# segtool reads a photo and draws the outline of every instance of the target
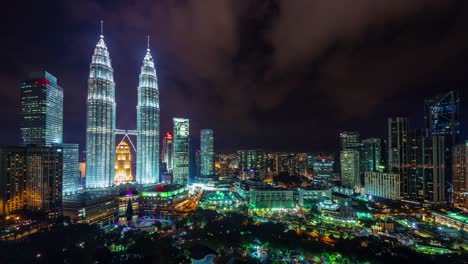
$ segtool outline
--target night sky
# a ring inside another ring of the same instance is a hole
[[[64,142],[79,143],[83,151],[85,146],[87,78],[92,54],[99,37],[100,20],[104,20],[104,36],[111,55],[116,85],[117,128],[135,129],[138,77],[146,46],[146,36],[150,34],[152,54],[155,60],[159,82],[161,113],[161,134],[172,130],[172,117],[188,117],[191,123],[191,133],[197,139],[201,128],[214,128],[217,151],[231,151],[242,148],[261,148],[278,151],[335,151],[338,146],[338,132],[346,130],[358,130],[363,137],[384,137],[387,116],[410,116],[411,127],[423,126],[423,97],[458,88],[462,95],[463,116],[467,117],[468,71],[468,1],[432,0],[302,0],[267,1],[177,0],[99,1],[81,0],[76,1],[9,1],[3,4],[1,21],[0,62],[1,97],[0,112],[2,126],[0,145],[13,145],[19,141],[19,83],[32,71],[44,69],[56,76],[64,91]],[[462,130],[466,139],[468,122],[462,122]]]

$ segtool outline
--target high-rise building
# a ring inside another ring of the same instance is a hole
[[[453,180],[453,197],[452,202],[455,207],[462,208],[468,208],[468,141],[465,141],[465,143],[456,145],[453,148],[452,158],[453,160],[452,164]]]
[[[133,181],[132,168],[132,156],[130,147],[125,141],[121,141],[118,145],[116,149],[115,166],[115,173],[114,184],[118,185],[121,184],[129,183]]]
[[[168,133],[163,137],[162,156],[162,162],[166,164],[167,171],[172,171],[173,167],[173,136],[169,133]]]
[[[63,152],[61,147],[53,147],[29,145],[24,147],[8,147],[0,148],[0,215],[8,215],[20,209],[26,209],[34,211],[40,211],[46,213],[49,218],[55,218],[61,215],[62,211],[62,172],[63,166],[62,162]]]
[[[408,133],[408,119],[403,117],[397,117],[395,118],[389,118],[388,121],[388,171],[391,172],[400,174],[400,181],[402,185],[400,189],[402,193],[401,196],[408,197],[410,193],[409,187],[410,185],[409,180],[410,166],[409,162]]]
[[[343,132],[341,133],[340,134],[340,148],[341,150],[354,149],[358,149],[360,145],[360,137],[359,132]]]
[[[182,118],[173,118],[174,140],[173,163],[173,183],[182,185],[187,187],[189,176],[189,120]]]
[[[62,149],[63,153],[63,194],[66,195],[75,193],[79,188],[80,179],[79,156],[79,144],[61,144],[59,145]]]
[[[49,146],[53,144],[61,144],[63,136],[63,89],[57,83],[57,78],[45,71],[34,72],[29,75],[29,79],[21,83],[21,145],[34,144],[44,146]]]
[[[25,207],[26,191],[26,162],[24,152],[24,147],[2,147],[0,150],[0,215],[4,215],[7,216]]]
[[[352,149],[348,149],[340,151],[341,174],[341,182],[342,186],[347,188],[356,189],[361,187],[360,172],[360,155],[358,150]]]
[[[460,110],[460,99],[458,91],[451,91],[424,99],[425,111],[425,116],[426,130],[427,128],[431,136],[442,136],[446,139],[444,143],[445,149],[445,159],[444,163],[446,167],[444,171],[445,187],[445,200],[451,203],[453,179],[452,166],[452,147],[458,143],[460,122],[459,120]]]
[[[116,111],[115,92],[115,86],[113,76],[113,70],[107,47],[104,41],[104,36],[101,34],[98,42],[95,48],[90,67],[88,82],[87,113],[86,150],[86,188],[103,188],[112,186],[114,178],[115,138]]]
[[[365,172],[365,190],[366,194],[377,197],[387,199],[397,200],[401,198],[400,195],[401,191],[400,190],[401,185],[400,180],[400,175],[393,173],[370,172]]]
[[[322,155],[323,156],[316,157],[314,162],[313,165],[313,182],[315,185],[324,186],[331,186],[333,179],[333,168],[334,160],[329,157]]]
[[[446,161],[446,137],[442,136],[432,136],[433,154],[433,183],[432,181],[433,188],[432,201],[431,201],[434,205],[441,206],[445,204],[447,200],[446,199],[446,177],[445,179],[446,174],[446,170],[447,166]]]
[[[460,124],[459,120],[460,108],[460,98],[457,91],[449,91],[449,92],[424,99],[425,109],[425,117],[426,127],[430,132],[432,136],[436,135],[447,136],[451,139],[447,142],[452,145],[456,144],[460,133],[459,128]]]
[[[215,155],[214,146],[214,133],[212,129],[204,129],[200,131],[201,141],[200,164],[201,178],[214,177],[214,153]]]
[[[159,151],[160,117],[159,98],[158,81],[153,59],[150,53],[149,44],[144,58],[139,79],[138,95],[137,118],[137,128],[138,132],[137,149],[138,154],[137,157],[136,180],[141,184],[149,184],[159,182]]]
[[[63,156],[63,150],[59,147],[31,147],[26,147],[26,206],[29,210],[46,212],[49,218],[56,218],[62,214],[62,184],[63,166],[62,162]]]
[[[297,153],[295,159],[295,166],[298,174],[303,176],[307,174],[307,153]]]
[[[432,200],[433,186],[432,187],[433,175],[433,165],[432,161],[433,157],[433,149],[431,137],[429,137],[426,129],[416,129],[418,130],[413,130],[409,136],[409,160],[410,164],[409,181],[409,191],[408,198],[417,201],[428,201]]]
[[[376,171],[383,172],[385,165],[384,167],[382,156],[382,144],[381,139],[377,138],[371,138],[362,141],[361,148],[361,164],[364,165],[360,168],[365,172]]]
[[[239,162],[239,167],[241,171],[247,172],[252,171],[252,172],[256,169],[256,165],[257,155],[256,150],[239,150],[237,151]]]

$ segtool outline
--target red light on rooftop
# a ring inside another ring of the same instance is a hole
[[[163,191],[164,190],[164,186],[162,185],[157,185],[156,188],[157,191]]]

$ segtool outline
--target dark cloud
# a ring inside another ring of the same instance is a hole
[[[15,3],[15,9],[24,10],[26,20],[17,25],[27,34],[20,34],[17,30],[9,29],[10,42],[1,44],[11,51],[5,60],[12,64],[0,78],[11,87],[29,71],[44,66],[58,76],[66,90],[65,127],[68,139],[84,143],[86,83],[89,61],[98,36],[99,20],[105,20],[105,37],[109,47],[114,68],[118,109],[118,127],[135,128],[137,78],[146,43],[145,36],[151,35],[151,48],[156,61],[160,83],[162,122],[162,130],[170,130],[172,116],[183,116],[191,118],[194,135],[200,128],[213,127],[217,132],[218,145],[222,149],[234,149],[238,147],[259,147],[314,151],[320,149],[332,149],[336,144],[336,133],[343,129],[361,130],[365,136],[383,136],[383,128],[376,128],[369,125],[384,121],[387,115],[421,113],[423,97],[451,88],[462,88],[468,84],[466,76],[468,53],[468,40],[465,29],[468,24],[468,5],[464,1],[410,0],[347,0],[341,1],[311,0],[257,1],[215,0],[193,1],[148,0],[130,1],[85,0],[25,7]],[[18,94],[15,87],[14,91],[2,89],[2,96],[13,106]],[[35,23],[39,12],[47,11],[58,15]],[[17,118],[12,116],[7,123],[11,126]],[[408,99],[414,102],[412,106],[407,106]],[[446,87],[447,83],[457,86],[463,87]]]

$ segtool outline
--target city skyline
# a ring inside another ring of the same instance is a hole
[[[424,40],[415,39],[404,33],[395,33],[396,43],[385,45],[379,41],[393,34],[381,26],[371,30],[377,38],[366,37],[369,46],[356,55],[365,62],[372,50],[380,52],[388,48],[395,53],[395,46],[416,42],[414,46],[421,46],[424,52],[440,54],[442,62],[428,62],[432,73],[421,76],[421,72],[428,72],[417,55],[395,61],[380,56],[370,61],[383,67],[376,67],[377,74],[367,82],[345,75],[349,88],[336,88],[343,86],[335,75],[325,81],[313,71],[304,73],[303,69],[318,67],[324,70],[336,68],[334,60],[343,61],[343,57],[348,58],[346,48],[325,44],[332,54],[323,58],[325,65],[319,67],[316,62],[320,56],[307,56],[295,67],[287,65],[270,71],[279,79],[266,94],[249,94],[250,83],[258,83],[262,88],[270,75],[262,75],[259,81],[251,79],[248,73],[239,72],[239,80],[228,86],[224,80],[219,83],[213,75],[203,76],[211,67],[206,68],[198,54],[205,44],[181,50],[183,36],[190,40],[196,37],[183,30],[178,37],[173,32],[172,24],[162,23],[163,19],[175,22],[179,11],[197,14],[191,4],[182,4],[176,9],[171,5],[142,6],[157,14],[147,20],[138,15],[139,8],[116,4],[113,8],[129,15],[121,22],[101,11],[107,7],[106,3],[96,2],[95,6],[79,5],[82,11],[91,15],[84,19],[67,5],[48,3],[44,6],[31,6],[21,12],[31,14],[16,26],[22,34],[21,43],[32,43],[37,33],[27,34],[42,28],[53,28],[56,33],[37,43],[34,49],[22,48],[23,56],[15,56],[19,51],[14,47],[6,47],[11,55],[7,56],[6,65],[15,65],[6,69],[0,80],[9,87],[13,87],[31,71],[47,69],[60,79],[65,92],[64,127],[65,141],[79,143],[82,151],[85,143],[83,132],[85,128],[86,73],[95,39],[99,34],[99,20],[104,19],[106,39],[111,50],[115,71],[117,111],[117,127],[137,129],[136,112],[137,96],[133,91],[138,85],[137,75],[146,44],[145,36],[150,34],[160,83],[161,109],[161,134],[172,130],[171,121],[173,116],[183,116],[192,120],[193,136],[198,140],[200,128],[211,127],[217,132],[217,148],[222,152],[259,147],[270,150],[283,151],[337,151],[336,133],[343,131],[360,131],[362,138],[384,137],[384,131],[381,126],[389,116],[406,116],[415,121],[424,115],[424,102],[418,100],[453,89],[463,89],[468,83],[464,74],[467,70],[466,38],[449,32],[463,24],[462,14],[468,9],[465,4],[446,1],[438,11],[425,13],[421,21],[412,22],[400,17],[395,21],[389,20],[388,13],[382,11],[383,20],[391,26],[397,27],[399,22],[411,24]],[[18,108],[19,95],[17,89],[3,89],[2,94],[7,100],[0,110],[11,114],[3,118],[7,129],[1,143],[17,141],[19,115],[8,109]],[[256,67],[249,59],[252,54],[260,53],[261,61],[276,60],[276,56],[252,39],[241,34],[240,29],[233,32],[236,39],[241,36],[240,43],[247,46],[246,50],[236,47],[233,54],[239,57],[241,65]],[[270,17],[272,6],[265,6],[266,22],[258,22],[261,29],[267,23],[274,23],[272,30],[277,35],[290,28],[293,40],[299,37],[283,17]],[[388,76],[386,65],[414,65],[407,72],[410,77],[402,78],[398,71],[395,76]],[[31,10],[55,10],[58,17],[27,23],[40,13]],[[282,44],[267,41],[266,45],[272,45],[288,59],[296,58]],[[230,96],[234,99],[240,96],[255,102],[246,102],[243,107],[232,107],[228,103]],[[218,116],[225,112],[229,117],[237,111],[236,126],[226,125],[227,120],[220,120]],[[441,16],[452,22],[437,27],[429,32],[425,28],[431,28]],[[206,3],[207,11],[213,9],[225,14],[221,4]],[[367,98],[365,106],[356,107],[351,95],[355,95],[356,99]],[[200,36],[208,48],[212,26],[206,28],[206,36]],[[278,7],[286,15],[296,11],[279,3]],[[436,37],[430,41],[433,31],[451,33]],[[357,35],[364,22],[360,22],[351,33]],[[466,122],[461,124],[462,138],[466,136]],[[229,65],[219,69],[234,73],[233,66]],[[292,134],[296,134],[287,144],[282,139]],[[80,32],[67,30],[71,26],[80,26]],[[296,44],[308,43],[308,34]],[[136,30],[128,29],[133,17]],[[382,95],[374,93],[377,86],[379,91],[389,90]],[[14,31],[8,30],[6,36],[17,36]],[[63,49],[64,43],[70,43],[72,49]],[[413,12],[423,8],[416,3]],[[291,79],[296,79],[300,82],[289,85]],[[466,113],[466,104],[462,104],[462,113]],[[441,40],[446,46],[434,45]],[[462,102],[466,100],[466,94],[461,94]],[[198,24],[194,24],[194,31],[199,30]],[[396,7],[388,3],[390,11]],[[199,85],[204,78],[207,85]],[[213,17],[214,23],[222,18]],[[179,57],[175,51],[184,52]],[[238,17],[226,16],[237,21]],[[240,95],[233,92],[237,90],[242,91]],[[212,62],[213,58],[209,57],[207,63]],[[366,126],[369,122],[376,126]],[[251,129],[248,133],[241,129]],[[396,8],[397,18],[400,11]],[[405,49],[402,54],[410,52]]]
[[[468,2],[457,0],[374,1],[278,0],[254,1],[218,0],[192,1],[151,0],[131,1],[83,0],[76,2],[54,0],[23,5],[15,1],[7,4],[5,41],[0,42],[6,58],[0,66],[2,133],[0,140],[0,263],[433,263],[468,263],[468,40]]]

